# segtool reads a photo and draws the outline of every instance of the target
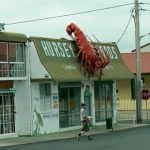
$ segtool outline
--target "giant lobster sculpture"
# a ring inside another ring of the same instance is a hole
[[[84,66],[84,73],[85,75],[85,70],[87,70],[89,77],[89,78],[93,75],[94,75],[97,70],[100,70],[100,79],[102,75],[102,69],[110,62],[110,58],[108,54],[107,54],[104,50],[102,54],[102,52],[98,51],[98,49],[94,48],[91,44],[87,39],[83,32],[80,29],[80,28],[73,23],[71,23],[66,29],[68,35],[72,36],[72,32],[73,34],[74,32],[76,43],[77,41],[78,49],[76,57],[77,59],[78,57],[81,62],[80,67],[81,68],[83,64]]]

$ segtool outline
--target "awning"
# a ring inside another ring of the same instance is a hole
[[[0,94],[11,93],[16,93],[16,89],[12,88],[8,88],[10,89],[0,89]]]
[[[19,33],[4,32],[3,32],[0,32],[0,41],[3,42],[1,41],[10,42],[26,42],[27,40],[27,39],[26,35]]]
[[[65,81],[73,81],[88,80],[88,76],[87,72],[85,77],[84,75],[84,69],[80,70],[80,64],[76,58],[75,59],[77,47],[76,42],[64,39],[55,39],[36,37],[30,37],[30,41],[34,42],[35,47],[39,56],[41,62],[46,69],[52,77],[54,80]],[[131,78],[135,77],[133,75],[125,64],[121,58],[120,53],[115,43],[92,43],[102,52],[104,48],[110,56],[111,60],[110,64],[104,69],[103,68],[103,73],[102,80],[117,79],[122,79]],[[98,80],[99,78],[99,73],[97,72],[94,77],[91,78],[91,80]]]

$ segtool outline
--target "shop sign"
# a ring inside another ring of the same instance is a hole
[[[73,58],[77,55],[74,52],[75,50],[71,42],[59,41],[51,41],[41,40],[40,42],[46,56],[62,58]],[[94,46],[97,48],[99,53],[103,53],[105,57],[105,55],[104,50],[109,55],[111,59],[117,59],[115,60],[119,59],[119,54],[116,48],[116,47],[109,45],[105,45],[95,44]]]

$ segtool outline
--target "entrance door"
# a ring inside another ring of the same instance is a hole
[[[80,110],[80,91],[81,91],[80,87],[66,87],[62,88],[59,88],[59,114],[60,114],[59,118],[60,124],[60,128],[62,128],[74,126],[80,125],[80,112],[79,114]]]
[[[98,122],[104,121],[108,118],[111,118],[112,116],[113,106],[112,108],[113,90],[113,82],[109,81],[98,81],[94,82],[95,103],[95,121]]]
[[[14,121],[15,123],[14,116],[14,94],[12,93],[0,93],[0,134],[13,133],[15,132],[15,125]]]

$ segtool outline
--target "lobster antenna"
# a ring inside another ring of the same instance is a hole
[[[96,37],[94,34],[92,34],[94,38],[95,38],[97,42],[101,43]]]
[[[92,34],[95,39],[96,39],[99,44],[101,44],[101,43],[96,37],[94,34]],[[103,46],[101,45],[102,48],[105,54],[107,54]]]
[[[87,35],[85,36],[93,43],[92,39]]]

